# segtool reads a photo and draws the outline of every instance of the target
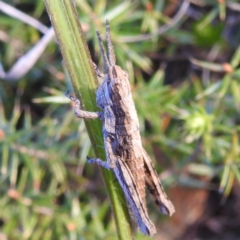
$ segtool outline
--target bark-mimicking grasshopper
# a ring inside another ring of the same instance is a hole
[[[104,77],[104,81],[99,87],[96,94],[96,101],[99,108],[102,109],[102,112],[89,112],[80,110],[80,101],[66,93],[66,96],[76,103],[74,109],[76,117],[80,118],[91,119],[100,118],[103,122],[103,127],[104,143],[107,161],[103,161],[100,159],[88,159],[88,163],[96,163],[105,168],[113,171],[123,191],[129,206],[141,231],[146,235],[152,236],[156,231],[155,227],[148,216],[146,205],[146,198],[145,187],[148,188],[156,203],[162,213],[167,214],[171,216],[175,211],[174,207],[171,202],[167,197],[165,193],[149,156],[143,148],[140,135],[138,118],[132,96],[127,72],[123,70],[115,64],[115,56],[111,40],[109,22],[106,20],[106,36],[108,55],[105,52],[100,34],[97,32],[99,43],[103,57],[106,74],[101,73],[95,65],[96,72],[100,77]]]

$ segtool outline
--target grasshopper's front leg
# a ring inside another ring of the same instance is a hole
[[[93,119],[100,118],[101,120],[101,113],[99,112],[93,112],[85,111],[80,109],[80,100],[74,97],[69,94],[69,91],[67,91],[65,95],[67,97],[75,103],[74,110],[75,116],[79,118],[86,119]]]
[[[97,164],[102,167],[108,170],[109,170],[111,169],[108,162],[106,161],[104,161],[98,158],[91,158],[87,157],[87,159],[88,163],[95,164]]]

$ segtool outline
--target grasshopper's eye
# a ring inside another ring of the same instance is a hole
[[[127,71],[123,70],[124,76],[127,77],[128,75]]]

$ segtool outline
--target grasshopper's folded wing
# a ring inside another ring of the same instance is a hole
[[[135,184],[134,179],[130,170],[125,162],[120,159],[119,158],[116,162],[116,166],[113,170],[124,192],[125,198],[129,205],[137,223],[140,229],[145,235],[149,235],[151,236],[156,233],[156,230],[154,225],[149,218],[148,215],[146,208],[143,203],[140,196]]]
[[[160,210],[163,214],[167,214],[171,216],[175,211],[175,209],[172,203],[168,198],[163,188],[159,178],[156,171],[150,158],[144,149],[143,148],[144,167],[145,167],[146,181],[147,188],[148,188],[156,203],[160,209]]]

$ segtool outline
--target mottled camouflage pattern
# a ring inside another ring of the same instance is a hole
[[[110,35],[109,24],[107,20],[106,25],[107,40],[108,56],[106,55],[101,38],[99,33],[97,32],[101,50],[103,56],[106,74],[101,73],[95,65],[94,66],[97,74],[104,79],[97,91],[96,98],[97,103],[102,112],[96,113],[84,111],[79,109],[80,104],[79,100],[66,94],[69,98],[75,102],[75,115],[80,118],[100,118],[103,122],[103,128],[104,142],[107,159],[106,163],[100,159],[87,159],[91,163],[96,163],[109,170],[113,170],[116,177],[123,190],[125,197],[139,227],[144,234],[152,236],[156,231],[155,227],[148,216],[146,205],[146,197],[145,188],[147,187],[153,197],[161,212],[170,216],[175,212],[174,207],[171,202],[166,196],[150,158],[144,149],[143,150],[139,129],[139,122],[132,96],[127,72],[123,70],[115,64],[115,56]]]

